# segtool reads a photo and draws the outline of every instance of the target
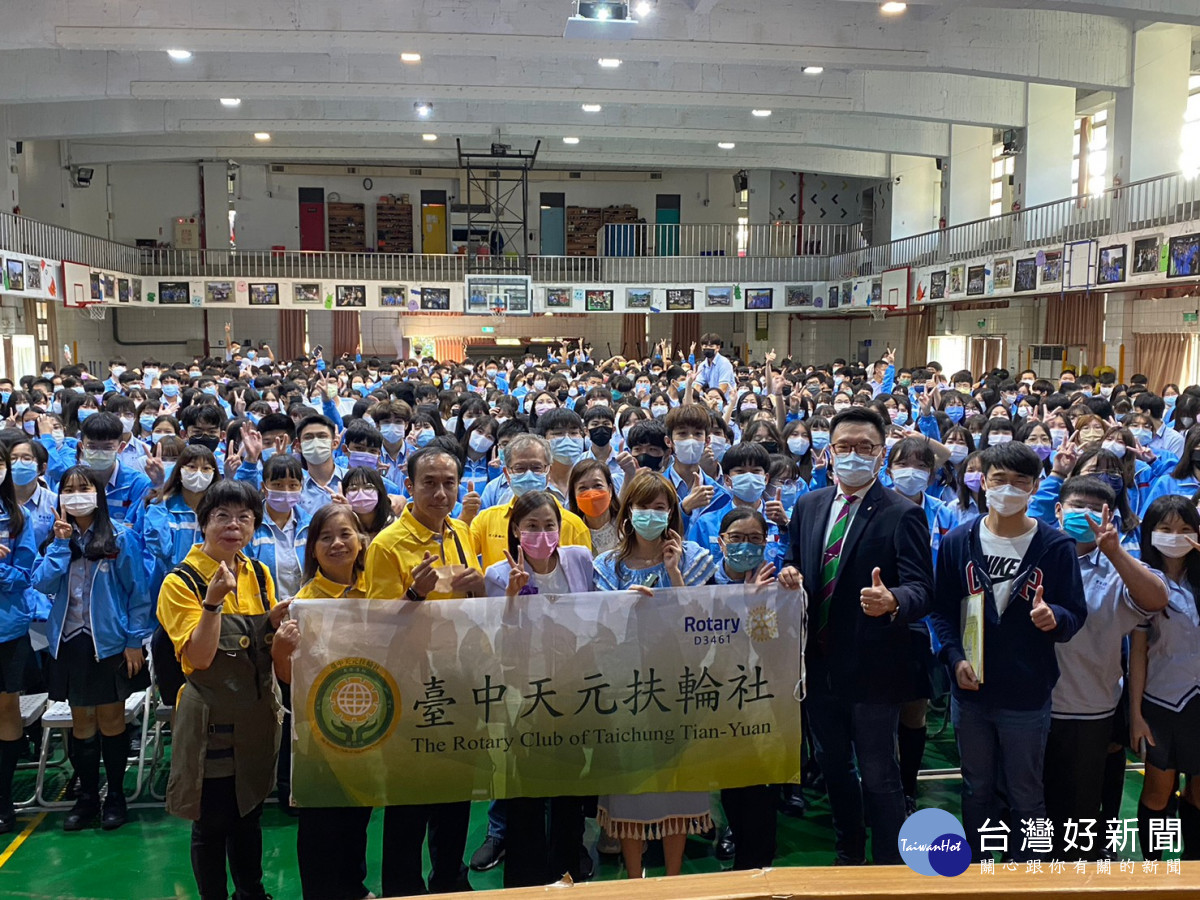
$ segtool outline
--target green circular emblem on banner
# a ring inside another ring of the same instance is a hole
[[[399,715],[399,688],[389,673],[372,660],[356,658],[339,660],[327,666],[316,679],[309,695],[309,714],[316,734],[332,748],[347,752],[363,752],[385,740],[394,728]]]

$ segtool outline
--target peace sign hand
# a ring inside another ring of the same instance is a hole
[[[1111,512],[1108,505],[1104,504],[1099,520],[1091,513],[1087,513],[1087,518],[1095,539],[1095,543],[1104,554],[1110,557],[1120,549],[1120,535],[1112,520]]]
[[[508,550],[504,550],[504,556],[510,567],[506,592],[506,597],[517,597],[530,581],[530,576],[525,567],[523,548],[518,548],[518,558],[515,562]]]
[[[1052,474],[1065,478],[1070,474],[1078,458],[1077,448],[1074,440],[1069,439],[1064,441],[1059,448],[1052,467]]]
[[[60,513],[58,509],[54,510],[55,521],[53,527],[53,534],[56,539],[68,540],[72,536],[73,526],[64,514]]]

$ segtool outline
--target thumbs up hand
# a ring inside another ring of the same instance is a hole
[[[872,581],[871,586],[860,590],[860,604],[864,613],[871,617],[878,617],[895,613],[899,609],[899,605],[894,595],[884,585],[881,578],[881,570],[877,567],[872,570]]]
[[[714,495],[714,488],[705,482],[702,473],[697,469],[694,479],[694,483],[686,497],[683,498],[681,505],[684,512],[690,514],[705,507],[712,502]]]
[[[479,512],[481,507],[481,496],[476,490],[476,485],[474,480],[468,482],[468,491],[463,498],[461,511],[460,520],[468,524],[470,524]]]
[[[1033,623],[1040,631],[1047,632],[1054,630],[1057,624],[1056,618],[1053,611],[1044,599],[1044,588],[1039,585],[1036,590],[1030,615]]]
[[[778,488],[775,492],[773,499],[767,501],[765,505],[765,514],[767,519],[773,522],[782,530],[786,530],[789,525],[789,520],[787,512],[782,501],[782,489]]]

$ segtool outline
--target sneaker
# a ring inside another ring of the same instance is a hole
[[[478,872],[487,871],[497,866],[503,859],[505,855],[505,848],[502,840],[489,834],[472,855],[469,863],[470,869]]]
[[[603,830],[596,844],[596,852],[601,855],[610,856],[616,856],[621,854],[621,843],[619,839]]]

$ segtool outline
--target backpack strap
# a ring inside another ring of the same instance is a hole
[[[257,558],[248,558],[256,578],[260,599],[264,613],[268,612],[267,602],[268,596],[266,581],[266,567]]]
[[[201,574],[190,564],[185,561],[180,563],[173,569],[171,574],[178,576],[198,598],[202,603],[207,593],[207,587]]]

